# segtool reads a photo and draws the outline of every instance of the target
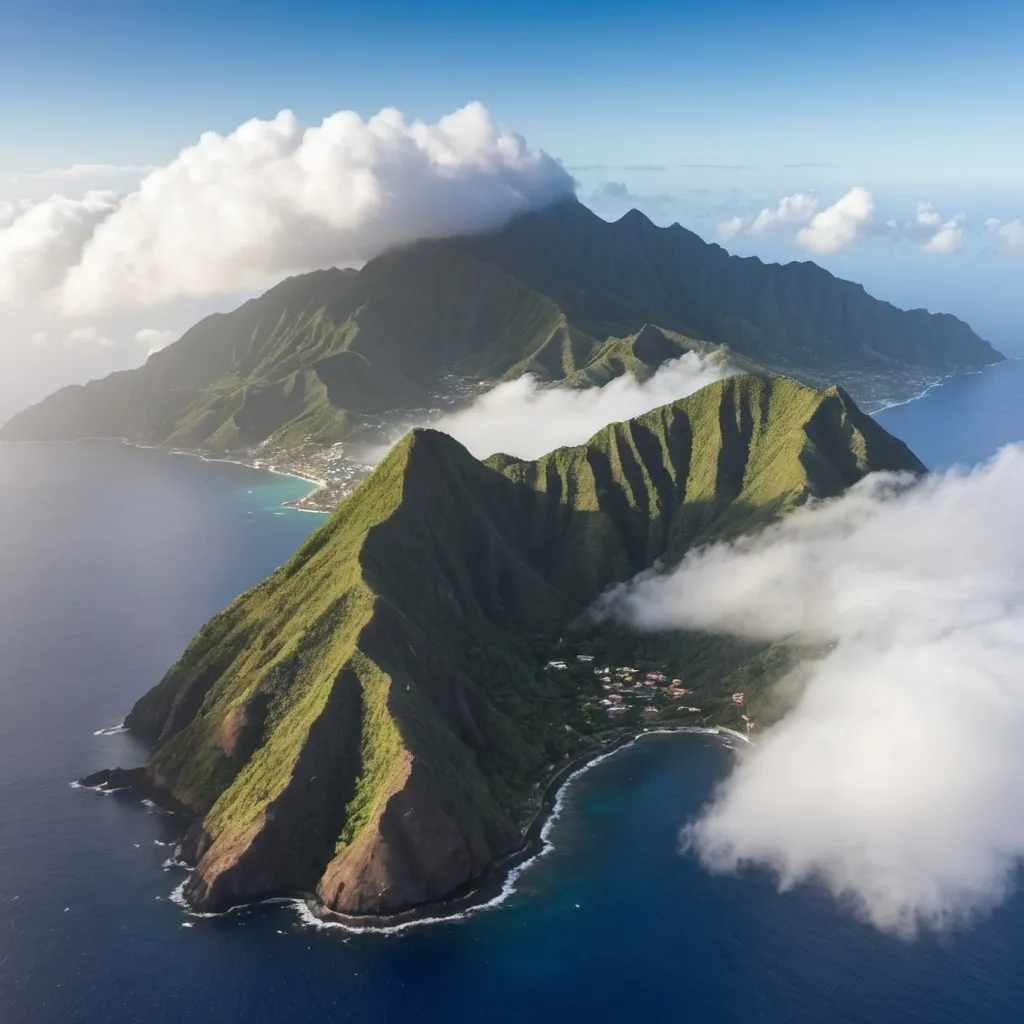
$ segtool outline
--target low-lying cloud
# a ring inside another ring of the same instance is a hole
[[[798,193],[779,199],[775,207],[765,207],[757,215],[735,216],[718,224],[718,235],[725,241],[742,234],[755,236],[764,234],[783,226],[806,223],[815,215],[819,207],[818,197]]]
[[[796,233],[796,245],[818,254],[832,253],[849,248],[857,242],[869,231],[874,219],[875,208],[873,196],[867,189],[858,186],[851,189],[834,204],[814,214],[806,226]]]
[[[913,219],[904,221],[893,218],[882,221],[877,217],[875,197],[868,189],[858,186],[851,189],[832,204],[822,209],[816,196],[799,193],[782,197],[774,207],[765,207],[755,214],[738,214],[717,223],[717,234],[726,241],[742,236],[752,237],[774,233],[784,228],[798,227],[791,240],[795,246],[816,254],[830,254],[851,249],[868,240],[883,238],[898,244],[909,244],[926,253],[948,254],[960,251],[966,243],[966,215],[961,212],[949,217],[942,217],[929,202],[918,201]],[[1012,221],[1005,232],[1000,221],[988,221],[989,232],[1001,236],[1008,247],[1013,233]]]
[[[500,384],[463,410],[442,416],[428,425],[455,437],[479,459],[500,452],[531,460],[559,447],[583,443],[608,424],[628,419],[683,397],[734,372],[723,359],[715,355],[705,357],[691,352],[665,363],[645,383],[628,374],[613,379],[602,387],[585,389],[544,385],[531,374]]]
[[[250,120],[226,136],[207,131],[166,166],[154,169],[126,196],[94,192],[79,200],[57,195],[21,210],[0,211],[0,301],[24,303],[45,299],[75,314],[133,305],[159,305],[177,298],[220,294],[265,286],[284,275],[330,264],[356,265],[397,244],[493,228],[514,215],[574,193],[575,181],[556,160],[495,123],[482,104],[472,103],[430,124],[406,121],[397,110],[387,108],[365,121],[351,110],[332,114],[320,126],[305,127],[287,110],[271,120]]]
[[[686,843],[715,872],[756,864],[774,872],[783,890],[806,881],[818,881],[873,925],[901,935],[961,923],[996,905],[1012,891],[1024,851],[1024,574],[1024,446],[1012,446],[983,467],[915,481],[886,474],[868,478],[841,498],[799,512],[761,535],[692,552],[674,572],[639,579],[615,595],[614,607],[637,626],[710,630],[768,641],[800,634],[820,644],[822,655],[802,667],[802,689],[791,711],[747,750],[702,815],[685,830]]]
[[[1019,219],[1003,222],[996,218],[991,218],[986,221],[987,231],[1001,242],[1003,256],[1024,257],[1024,219]]]

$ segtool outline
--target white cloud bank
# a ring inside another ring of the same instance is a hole
[[[99,224],[118,208],[118,200],[113,192],[88,192],[81,200],[57,195],[21,210],[7,204],[0,209],[0,302],[27,303],[59,287],[69,267],[75,264]]]
[[[817,254],[829,254],[847,250],[871,238],[884,236],[895,242],[909,242],[925,253],[948,254],[961,250],[966,243],[965,216],[962,212],[946,220],[927,202],[917,202],[914,220],[904,223],[892,218],[883,224],[877,222],[875,198],[869,190],[859,186],[851,189],[832,205],[819,210],[819,199],[800,193],[782,197],[776,206],[763,208],[757,215],[736,215],[717,224],[719,238],[728,240],[741,236],[761,236],[787,226],[802,225],[792,240],[796,246]],[[998,234],[999,222],[994,222],[993,232]]]
[[[176,298],[219,294],[268,285],[286,274],[331,264],[358,265],[391,246],[494,227],[516,214],[574,193],[574,180],[554,159],[493,122],[483,105],[472,103],[430,124],[406,121],[397,110],[387,108],[364,122],[355,112],[336,112],[318,126],[304,128],[288,110],[271,120],[251,120],[224,137],[209,131],[167,165],[149,172],[137,189],[121,199],[110,192],[91,193],[80,201],[57,195],[20,211],[0,212],[0,301],[23,303],[49,298],[71,313],[86,313],[132,305],[160,305]]]
[[[1004,255],[1019,257],[1024,257],[1024,220],[1020,219],[1004,222],[991,217],[986,223],[986,227],[990,233],[998,238],[1002,244],[1002,250]]]
[[[867,234],[874,220],[875,206],[872,194],[865,188],[857,186],[850,190],[834,204],[814,214],[807,225],[796,234],[796,245],[818,254],[834,253],[851,247]]]
[[[718,224],[718,234],[725,241],[742,234],[754,236],[762,235],[783,226],[806,223],[816,214],[820,201],[815,197],[799,193],[781,198],[775,207],[766,207],[755,216],[735,216]]]
[[[447,415],[427,424],[456,438],[479,459],[500,452],[532,460],[560,446],[582,444],[607,424],[628,419],[683,397],[734,372],[721,358],[688,353],[679,358],[665,363],[645,383],[628,374],[616,378],[599,388],[579,389],[562,386],[545,386],[530,374],[497,386],[463,410]]]
[[[821,659],[804,667],[805,687],[790,713],[749,748],[685,838],[708,867],[720,872],[758,864],[776,873],[782,889],[815,879],[877,927],[902,935],[963,922],[997,904],[1010,892],[1024,853],[1024,551],[1024,446],[1006,448],[986,466],[911,483],[891,476],[868,478],[842,498],[796,514],[759,536],[696,551],[669,575],[639,579],[619,593],[617,608],[640,626],[705,629],[767,640],[802,634],[832,645]]]

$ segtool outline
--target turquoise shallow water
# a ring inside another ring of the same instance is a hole
[[[679,850],[678,832],[729,768],[731,753],[701,736],[651,737],[597,766],[574,783],[552,836],[556,849],[527,872],[507,904],[468,920],[384,937],[313,931],[288,907],[261,907],[217,919],[191,920],[167,899],[182,874],[160,867],[184,825],[137,802],[70,789],[72,778],[105,765],[139,763],[146,753],[130,735],[93,735],[118,721],[135,698],[157,680],[203,621],[285,559],[322,519],[279,507],[307,490],[304,483],[239,467],[112,445],[0,446],[0,824],[0,1024],[345,1021],[371,1022],[564,1021],[981,1022],[1016,1024],[1024,1017],[1024,899],[1016,895],[989,917],[955,935],[906,943],[876,934],[812,887],[780,896],[763,874],[711,878]],[[1020,363],[949,383],[921,401],[879,416],[933,464],[985,457],[1002,443],[1023,437]]]

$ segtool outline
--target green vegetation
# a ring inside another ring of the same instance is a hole
[[[837,494],[872,469],[923,469],[908,449],[858,410],[840,389],[816,391],[790,380],[742,374],[628,422],[608,426],[583,446],[559,449],[532,463],[499,455],[482,464],[448,436],[427,429],[412,431],[286,564],[205,626],[161,683],[136,704],[127,724],[156,743],[149,766],[151,778],[200,816],[187,845],[200,861],[187,889],[191,900],[209,909],[276,891],[317,891],[327,905],[352,913],[391,911],[447,895],[516,845],[551,772],[613,729],[648,716],[671,720],[677,707],[659,697],[656,714],[637,709],[614,722],[602,711],[592,668],[550,669],[549,660],[584,653],[611,663],[663,668],[698,695],[703,718],[735,724],[729,686],[761,691],[788,658],[784,644],[763,650],[722,638],[676,633],[638,638],[608,624],[592,625],[583,613],[605,589],[660,561],[672,563],[693,545],[756,528],[810,498]]]
[[[488,382],[528,372],[581,387],[600,385],[627,371],[646,378],[662,363],[687,351],[725,347],[742,370],[765,365],[796,376],[847,368],[921,368],[941,372],[994,362],[1002,357],[953,316],[898,310],[809,262],[777,265],[732,256],[681,227],[658,228],[636,210],[610,225],[572,199],[521,217],[490,234],[422,243],[383,254],[358,271],[324,270],[289,279],[231,313],[206,318],[140,368],[60,391],[0,428],[2,440],[53,440],[98,436],[212,451],[248,449],[268,440],[274,448],[342,440],[370,416],[428,405],[446,374]]]

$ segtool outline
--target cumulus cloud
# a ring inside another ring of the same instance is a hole
[[[748,219],[737,215],[720,222],[717,226],[717,233],[722,240],[730,240],[743,232],[748,223]]]
[[[452,435],[480,459],[500,451],[530,460],[561,446],[583,443],[607,424],[628,419],[687,395],[735,372],[719,357],[687,353],[679,358],[665,363],[645,383],[628,374],[616,378],[599,388],[579,389],[562,386],[545,386],[530,374],[497,386],[463,410],[442,416],[428,425]]]
[[[588,202],[595,205],[610,204],[618,205],[639,204],[666,204],[674,201],[674,197],[668,193],[648,194],[639,194],[632,192],[624,182],[615,181],[601,182],[598,187],[590,196]]]
[[[918,226],[934,229],[939,227],[942,222],[941,216],[935,211],[929,202],[919,201],[916,205],[916,216],[915,221]]]
[[[963,248],[965,242],[964,215],[959,213],[957,216],[941,224],[937,231],[922,245],[922,251],[937,254],[946,254],[958,251]]]
[[[987,230],[1001,241],[1005,255],[1018,256],[1024,256],[1024,220],[1019,219],[1003,222],[995,218],[991,218],[985,222]]]
[[[152,165],[129,165],[81,163],[62,168],[51,168],[36,172],[29,176],[37,180],[57,180],[102,177],[134,176],[147,173],[155,169]]]
[[[946,254],[961,250],[966,243],[965,214],[961,213],[946,219],[927,201],[917,202],[913,220],[900,221],[894,218],[876,223],[874,197],[863,187],[854,187],[830,207],[819,211],[819,199],[799,192],[782,198],[775,207],[766,207],[757,214],[736,215],[718,223],[717,232],[721,239],[728,240],[741,235],[754,236],[763,235],[786,226],[805,224],[794,237],[795,244],[816,253],[826,254],[848,249],[869,238],[884,236],[897,243],[910,243],[927,253]]]
[[[825,254],[837,252],[849,248],[858,242],[868,233],[873,223],[875,207],[872,195],[867,189],[857,186],[850,190],[834,204],[814,214],[807,225],[797,233],[795,241],[800,246],[814,253]]]
[[[20,210],[8,204],[0,212],[0,302],[14,303],[41,296],[60,285],[68,268],[80,259],[85,245],[101,222],[117,209],[118,199],[111,191],[94,191],[77,200],[58,195]]]
[[[105,334],[97,327],[93,325],[71,328],[66,337],[66,343],[70,346],[77,347],[112,348],[116,346],[116,341]]]
[[[329,264],[358,265],[390,246],[495,227],[515,214],[574,193],[575,181],[551,156],[529,148],[522,138],[495,124],[482,104],[472,103],[430,124],[406,121],[398,111],[387,108],[364,122],[355,112],[336,112],[318,126],[305,127],[287,110],[271,120],[250,120],[226,136],[208,132],[164,167],[151,171],[135,191],[118,200],[110,193],[91,193],[81,202],[58,195],[30,207],[0,232],[0,294],[9,301],[23,301],[55,288],[65,309],[79,313],[130,305],[158,305],[176,298],[217,294],[264,286],[286,274]]]
[[[757,536],[692,552],[674,572],[640,579],[616,595],[615,605],[626,618],[640,626],[711,630],[769,641],[799,634],[820,644],[821,656],[802,667],[802,689],[791,711],[750,746],[700,817],[684,830],[686,842],[713,871],[760,865],[775,873],[782,889],[815,880],[879,928],[903,935],[964,922],[1000,902],[1011,890],[1024,853],[1024,761],[1019,752],[1024,723],[1024,511],[1024,446],[1012,446],[984,466],[916,481],[891,475],[872,476],[835,501],[815,505]]]
[[[921,251],[937,254],[947,254],[961,250],[965,242],[965,214],[959,213],[945,221],[929,202],[919,201],[916,205],[915,219],[908,227],[910,236],[920,244]],[[889,225],[892,230],[898,230],[899,225],[893,220]]]
[[[735,216],[718,224],[718,235],[726,241],[742,233],[755,236],[765,234],[780,227],[808,223],[818,210],[819,199],[799,192],[780,199],[776,206],[763,208],[756,216]]]
[[[142,328],[134,333],[134,340],[146,349],[147,356],[166,347],[179,338],[179,331],[151,328]]]

